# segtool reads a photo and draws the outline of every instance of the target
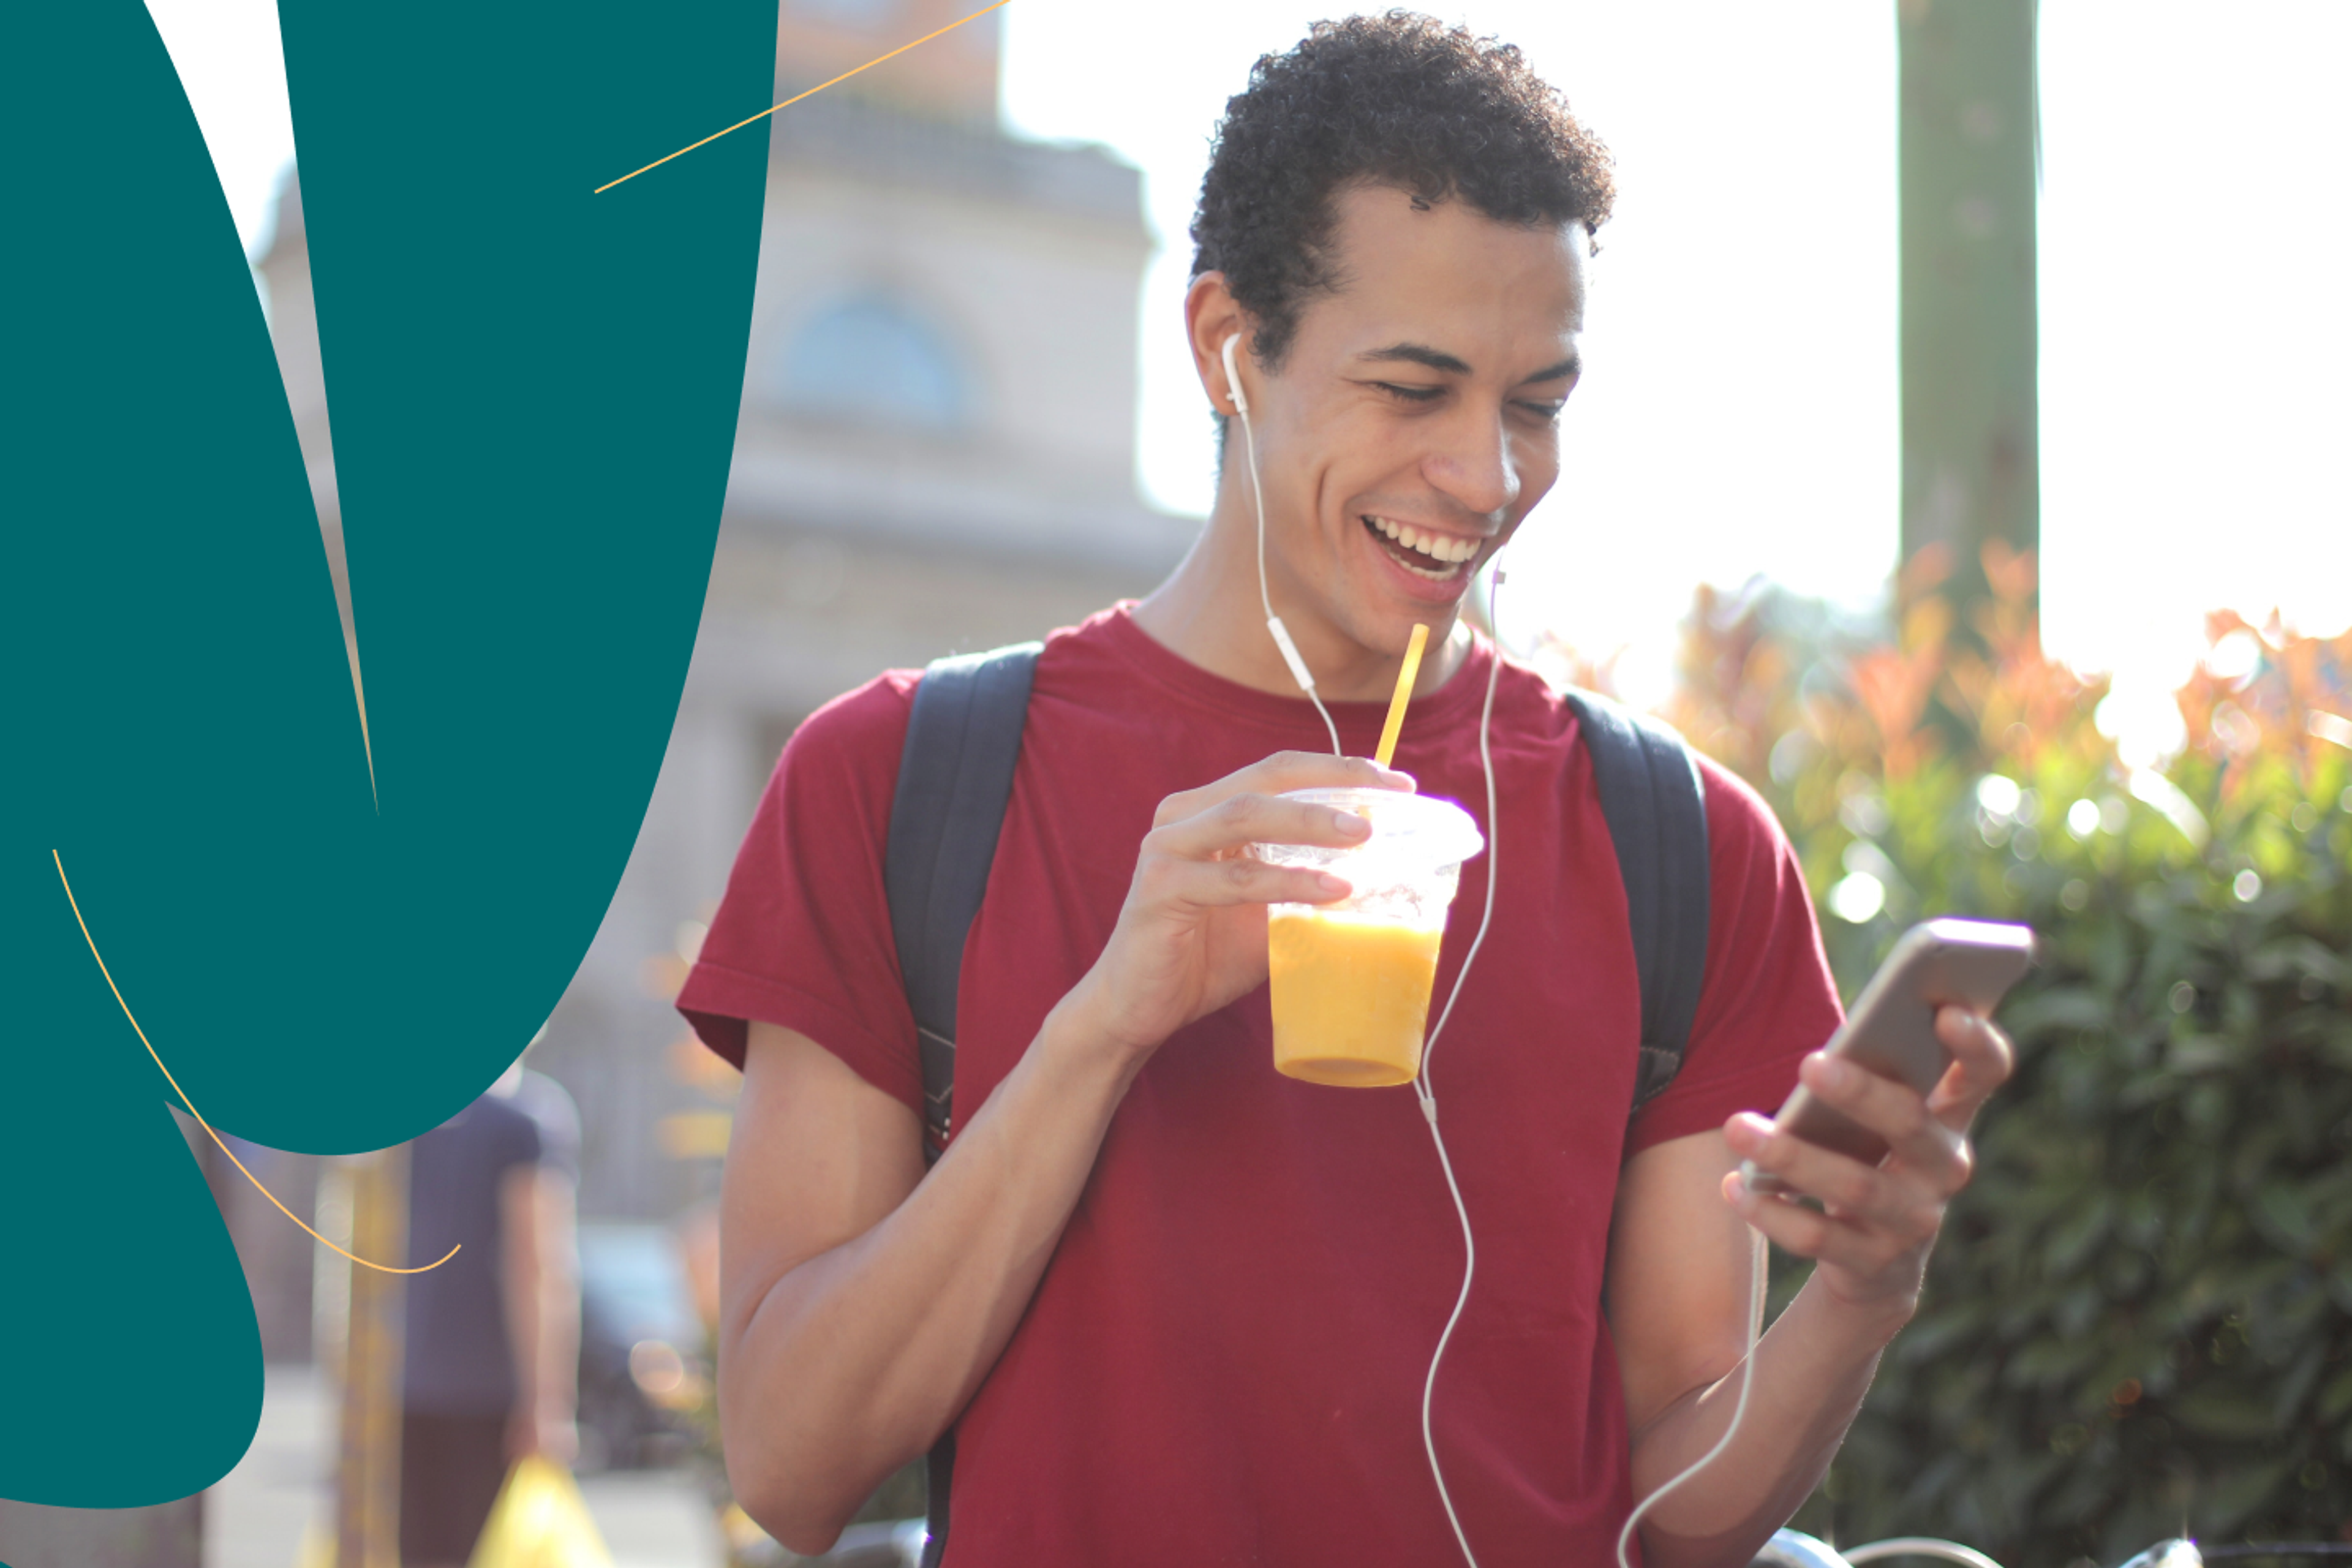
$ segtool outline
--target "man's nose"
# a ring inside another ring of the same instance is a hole
[[[1437,439],[1423,463],[1424,478],[1471,512],[1491,516],[1506,511],[1521,491],[1521,479],[1500,412],[1465,405],[1434,432]]]

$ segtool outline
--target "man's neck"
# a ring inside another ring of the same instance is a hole
[[[1136,607],[1134,621],[1155,640],[1198,668],[1252,689],[1285,696],[1302,695],[1267,627],[1259,587],[1255,517],[1247,512],[1247,501],[1224,485],[1207,526],[1176,570]],[[1274,584],[1274,605],[1316,679],[1318,695],[1332,700],[1383,700],[1391,695],[1402,655],[1367,648],[1314,608],[1297,603]],[[1416,694],[1425,694],[1443,685],[1467,658],[1471,639],[1455,616],[1432,621],[1433,638],[1415,684]]]

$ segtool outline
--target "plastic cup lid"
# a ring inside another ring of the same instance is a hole
[[[1362,788],[1314,788],[1286,792],[1282,798],[1351,810],[1366,816],[1372,823],[1373,836],[1353,852],[1409,859],[1433,867],[1463,862],[1482,852],[1486,841],[1474,818],[1456,803],[1440,798],[1391,790]]]

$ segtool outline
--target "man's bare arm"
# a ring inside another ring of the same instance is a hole
[[[882,1478],[933,1443],[972,1394],[1012,1333],[1076,1202],[1131,1068],[1112,1053],[1085,1049],[1059,1011],[926,1178],[919,1125],[911,1110],[866,1082],[817,1043],[773,1025],[753,1024],[722,1189],[719,1404],[729,1477],[745,1510],[793,1551],[821,1553]]]
[[[1655,1568],[1741,1568],[1820,1481],[1860,1405],[1885,1347],[1911,1316],[1948,1200],[1968,1182],[1972,1160],[1965,1131],[1987,1097],[2008,1077],[2014,1056],[2005,1037],[1980,1018],[1947,1007],[1937,1025],[1954,1062],[1931,1096],[1860,1070],[1840,1076],[1819,1052],[1805,1060],[1800,1077],[1814,1093],[1885,1137],[1894,1152],[1875,1169],[1773,1131],[1767,1119],[1743,1114],[1726,1129],[1657,1144],[1627,1163],[1612,1224],[1608,1306],[1628,1401],[1634,1498],[1644,1499],[1708,1451],[1727,1429],[1740,1390],[1734,1375],[1747,1328],[1751,1223],[1782,1248],[1816,1260],[1815,1272],[1757,1347],[1748,1409],[1730,1447],[1694,1482],[1663,1498],[1641,1525],[1646,1561]],[[1744,1156],[1823,1204],[1822,1210],[1748,1192],[1732,1174]]]
[[[1362,819],[1273,797],[1308,784],[1408,784],[1368,762],[1286,753],[1162,804],[1112,938],[1088,975],[1054,1008],[1017,1066],[958,1131],[950,1149],[926,1174],[917,1116],[806,1037],[772,1025],[753,1024],[722,1189],[719,1404],[730,1479],[745,1510],[793,1551],[822,1552],[878,1481],[929,1447],[961,1410],[1011,1337],[1087,1181],[1110,1117],[1136,1073],[1169,1034],[1251,989],[1265,978],[1265,903],[1330,900],[1346,887],[1318,874],[1268,866],[1241,853],[1250,841],[1347,844],[1362,837]]]
[[[1710,1131],[1654,1146],[1634,1156],[1622,1174],[1612,1242],[1608,1309],[1627,1396],[1634,1498],[1645,1498],[1706,1453],[1720,1438],[1739,1394],[1737,1368],[1744,1345],[1754,1252],[1750,1231],[1721,1197],[1721,1183],[1738,1165],[1721,1131]],[[1849,1324],[1826,1324],[1810,1285],[1759,1344],[1749,1405],[1734,1444],[1698,1478],[1661,1500],[1642,1523],[1645,1559],[1654,1568],[1745,1563],[1818,1485],[1867,1390],[1882,1349],[1905,1319],[1895,1313]]]
[[[510,1460],[536,1451],[566,1465],[577,1457],[576,1414],[579,1304],[573,1187],[570,1178],[539,1164],[509,1167],[500,1179],[502,1301],[518,1384],[518,1400],[508,1425],[507,1451]]]

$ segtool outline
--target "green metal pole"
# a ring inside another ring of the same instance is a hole
[[[1947,590],[1960,605],[1986,591],[1979,553],[1995,538],[2020,551],[2037,548],[2039,521],[2036,277],[2036,206],[2039,157],[2034,48],[2037,0],[1898,0],[1902,440],[1902,548],[1906,563],[1929,545],[1948,548],[1952,571]]]

